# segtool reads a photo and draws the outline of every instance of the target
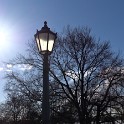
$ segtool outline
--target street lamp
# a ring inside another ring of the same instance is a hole
[[[48,28],[46,20],[44,23],[44,27],[42,27],[42,28],[39,32],[38,29],[35,35],[34,35],[37,45],[39,53],[43,55],[43,95],[42,108],[43,120],[43,124],[50,124],[50,112],[49,97],[49,66],[48,57],[51,53],[54,45],[54,43],[57,37],[57,33],[52,32],[50,29],[51,28]]]

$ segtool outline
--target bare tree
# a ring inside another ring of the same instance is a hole
[[[120,95],[121,96],[124,95],[123,93],[124,89],[123,84],[123,72],[122,74],[123,61],[124,60],[120,59],[119,55],[116,55],[112,52],[111,51],[109,43],[105,41],[104,42],[98,41],[93,37],[91,36],[90,31],[88,28],[77,28],[71,29],[73,28],[68,27],[62,36],[59,37],[57,42],[56,44],[56,48],[52,57],[51,58],[51,75],[56,83],[60,84],[63,91],[67,98],[67,100],[72,102],[77,110],[79,121],[82,124],[88,124],[92,122],[96,122],[98,124],[102,121],[103,117],[108,113],[108,109],[110,108],[110,104],[112,101],[114,105],[116,103],[115,107],[119,105],[117,98],[121,99]],[[114,88],[117,87],[116,89]],[[121,88],[121,93],[120,91]]]
[[[6,81],[5,91],[7,94],[7,101],[9,101],[9,103],[12,103],[11,96],[15,95],[14,94],[18,95],[16,97],[16,99],[20,100],[21,104],[17,107],[23,106],[25,110],[24,111],[26,112],[20,115],[22,120],[29,119],[33,119],[31,116],[31,114],[35,112],[35,115],[37,112],[37,116],[36,118],[41,120],[41,118],[40,116],[42,111],[41,107],[42,103],[42,66],[42,58],[43,57],[39,56],[37,49],[35,52],[35,44],[31,45],[31,43],[27,45],[32,49],[28,49],[28,51],[30,50],[29,54],[24,56],[25,55],[18,55],[14,60],[7,62],[13,66],[13,67],[11,71],[6,73],[5,77]]]
[[[67,27],[67,28],[62,35],[58,36],[58,38],[53,52],[49,59],[50,59],[50,98],[52,115],[59,116],[60,118],[65,117],[66,119],[71,112],[75,122],[80,122],[80,124],[89,124],[92,122],[99,124],[105,121],[108,116],[114,124],[114,119],[115,115],[112,115],[112,111],[116,110],[117,114],[120,110],[122,112],[121,108],[123,108],[123,97],[124,93],[123,74],[123,60],[117,55],[111,51],[110,47],[109,42],[97,40],[92,36],[89,29],[84,27],[80,28],[73,28]],[[7,80],[8,82],[5,88],[7,92],[11,94],[13,90],[23,95],[28,99],[29,103],[37,103],[37,109],[42,103],[42,56],[37,52],[36,44],[32,43],[33,44],[28,44],[29,48],[27,52],[29,54],[25,56],[20,55],[13,61],[10,63],[14,66],[21,65],[26,65],[32,68],[31,69],[23,71],[23,73],[17,70],[14,70],[6,75]],[[118,106],[121,106],[119,110],[118,111]]]

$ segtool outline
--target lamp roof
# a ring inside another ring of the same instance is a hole
[[[38,29],[36,34],[35,35],[36,38],[37,34],[43,33],[47,33],[52,34],[56,36],[58,34],[53,32],[52,32],[48,26],[47,25],[47,21],[44,22],[44,27],[40,28],[42,29],[38,31]]]

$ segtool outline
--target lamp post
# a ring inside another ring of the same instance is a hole
[[[57,37],[57,33],[52,32],[50,29],[49,27],[48,29],[47,23],[45,20],[44,24],[44,28],[43,26],[39,32],[38,29],[35,35],[34,34],[35,38],[39,52],[39,53],[43,55],[43,94],[42,109],[43,120],[43,124],[50,124],[50,112],[49,97],[49,62],[48,58],[52,51],[54,44],[55,41]]]

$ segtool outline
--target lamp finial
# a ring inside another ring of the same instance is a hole
[[[44,22],[44,27],[47,27],[47,21]]]

